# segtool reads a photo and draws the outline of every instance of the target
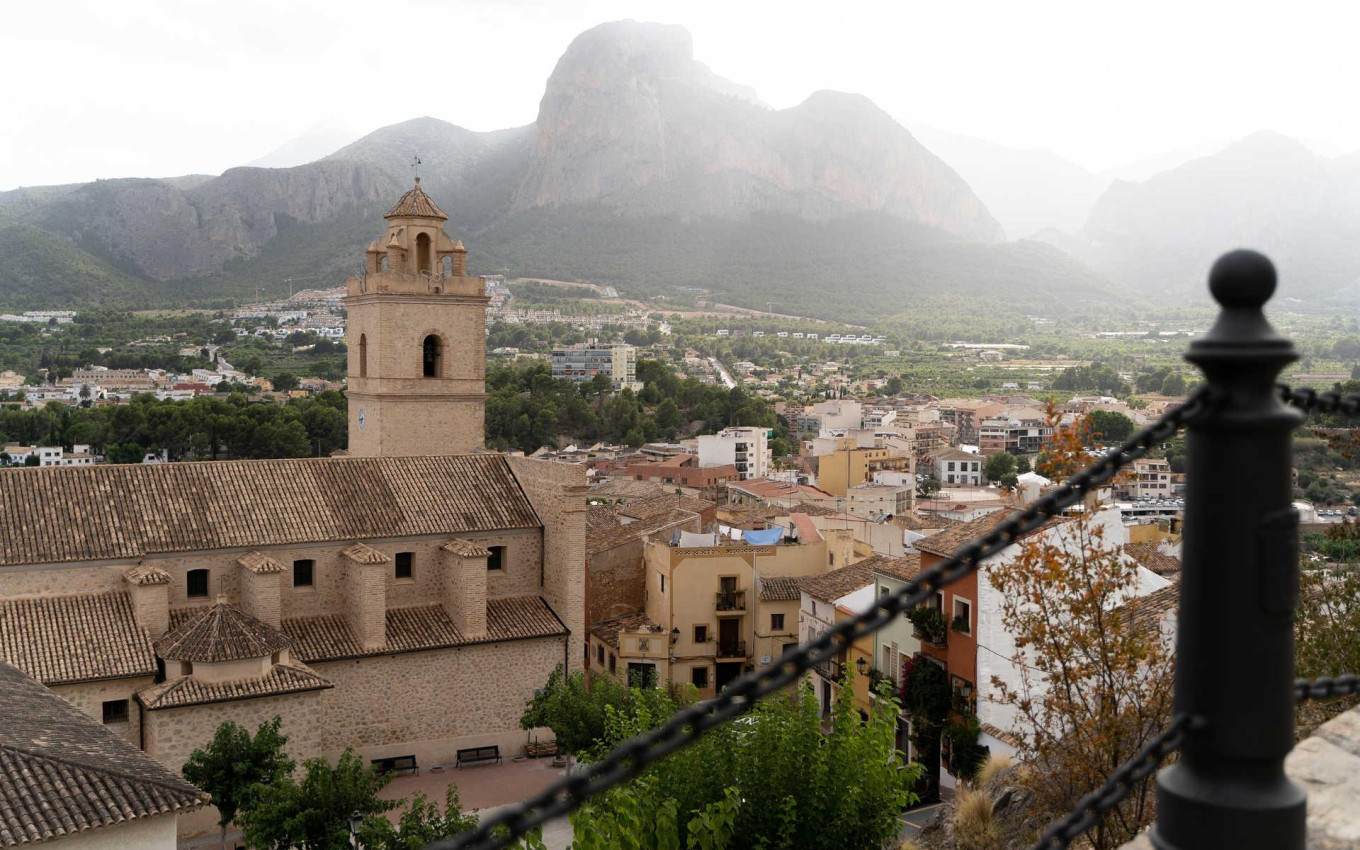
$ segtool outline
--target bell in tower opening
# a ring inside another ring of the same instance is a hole
[[[449,216],[422,190],[418,176],[411,187],[385,215],[387,232],[367,248],[364,273],[347,281],[348,349],[349,453],[356,456],[409,456],[459,454],[481,449],[484,440],[485,378],[485,279],[467,275],[467,250],[443,231]]]

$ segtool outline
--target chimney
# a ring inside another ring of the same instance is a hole
[[[257,551],[253,551],[238,558],[237,563],[241,570],[238,583],[241,608],[248,614],[275,629],[281,628],[281,591],[282,577],[286,570],[283,565]]]
[[[443,573],[443,607],[464,638],[481,638],[487,635],[487,563],[490,551],[470,540],[455,537],[440,548],[447,553],[446,567]]]
[[[169,629],[169,586],[172,578],[166,570],[144,562],[124,573],[123,579],[128,583],[135,623],[154,641],[164,635]]]
[[[361,646],[365,649],[379,649],[387,645],[386,626],[386,580],[391,561],[390,557],[362,543],[355,543],[343,552],[346,570],[345,583],[348,590],[349,605],[348,620]]]

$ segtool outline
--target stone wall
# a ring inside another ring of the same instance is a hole
[[[314,664],[313,669],[336,685],[329,690],[146,712],[145,750],[170,769],[178,771],[193,750],[206,744],[222,721],[231,720],[252,729],[278,715],[283,718],[282,732],[289,737],[288,751],[297,761],[318,756],[333,758],[352,745],[366,758],[414,753],[422,766],[453,762],[458,748],[498,743],[506,757],[522,752],[527,734],[517,725],[527,700],[545,683],[551,670],[563,661],[563,638],[546,638]]]
[[[154,681],[150,676],[65,685],[52,686],[51,690],[98,722],[103,722],[103,705],[105,701],[128,700],[128,723],[111,724],[107,727],[134,746],[140,746],[142,721],[140,706],[133,698],[134,694],[152,685]]]
[[[543,525],[543,595],[570,631],[569,667],[579,670],[585,649],[585,524],[587,483],[584,466],[508,455],[507,461]]]

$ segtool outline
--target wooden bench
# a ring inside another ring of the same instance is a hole
[[[415,755],[404,755],[372,759],[371,761],[380,775],[401,770],[412,770],[419,776],[420,772]]]
[[[501,762],[498,745],[491,745],[457,750],[455,767],[460,768],[466,763],[473,763],[487,761]]]

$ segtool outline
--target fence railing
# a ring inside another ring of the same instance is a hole
[[[1212,330],[1191,344],[1187,359],[1202,369],[1208,381],[1182,404],[1055,489],[862,612],[780,657],[780,662],[737,677],[716,699],[692,705],[535,796],[482,821],[478,828],[429,846],[435,850],[504,847],[535,827],[572,810],[709,730],[749,710],[759,698],[788,686],[955,581],[1114,478],[1118,472],[1186,426],[1188,471],[1178,625],[1173,721],[1063,818],[1046,830],[1035,848],[1066,848],[1179,749],[1180,759],[1157,776],[1158,815],[1151,838],[1163,850],[1206,850],[1228,846],[1242,850],[1303,850],[1305,843],[1305,794],[1284,775],[1283,762],[1293,743],[1295,702],[1360,693],[1360,677],[1348,675],[1308,682],[1294,680],[1293,614],[1298,596],[1298,516],[1291,503],[1291,435],[1305,411],[1360,415],[1360,397],[1277,386],[1280,369],[1297,358],[1291,343],[1274,332],[1261,309],[1275,290],[1275,269],[1263,255],[1239,250],[1221,258],[1210,273],[1210,290],[1222,309]]]

